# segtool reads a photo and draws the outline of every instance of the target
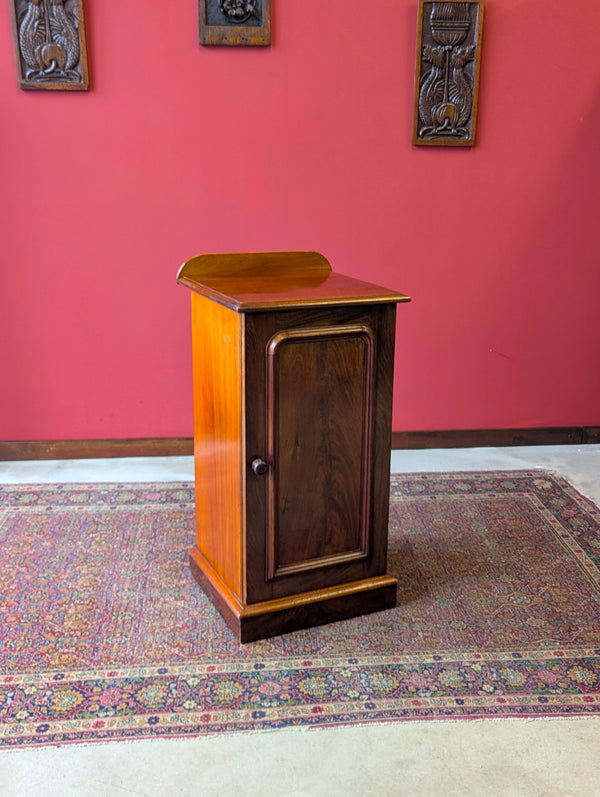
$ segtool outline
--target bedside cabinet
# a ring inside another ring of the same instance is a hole
[[[395,606],[397,580],[386,572],[395,317],[397,303],[410,301],[402,294],[334,273],[326,259],[316,252],[287,252],[201,255],[183,264],[176,280],[192,291],[192,319],[196,541],[189,553],[192,572],[242,643]]]

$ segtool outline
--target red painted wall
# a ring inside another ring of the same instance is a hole
[[[585,0],[568,7],[557,0],[497,0],[486,5],[477,146],[471,150],[411,147],[416,3],[397,0],[273,0],[273,41],[270,49],[202,48],[198,45],[196,1],[96,3],[85,0],[92,90],[88,93],[25,92],[16,88],[8,10],[0,14],[0,103],[2,118],[2,278],[0,296],[0,440],[178,436],[192,434],[189,294],[174,283],[179,263],[200,252],[310,248],[323,252],[337,270],[410,293],[415,301],[399,308],[394,429],[431,429],[600,424],[600,267],[598,225],[600,98],[598,91],[600,3]]]

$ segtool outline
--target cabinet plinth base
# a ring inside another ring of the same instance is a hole
[[[253,604],[245,604],[239,601],[214,573],[198,549],[194,547],[189,552],[190,565],[193,576],[210,598],[228,625],[238,637],[242,644],[285,633],[396,607],[397,579],[389,574],[337,585]]]

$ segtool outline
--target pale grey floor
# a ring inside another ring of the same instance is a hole
[[[532,797],[576,796],[600,797],[600,718],[562,720],[494,720],[471,722],[414,722],[321,730],[287,730],[188,740],[162,740],[0,752],[0,797],[82,797],[135,796],[246,797],[308,797],[426,795],[496,795]],[[392,472],[543,468],[564,475],[583,493],[600,505],[600,446],[547,447],[393,452]],[[170,458],[0,463],[0,483],[189,480],[193,477],[192,458]]]

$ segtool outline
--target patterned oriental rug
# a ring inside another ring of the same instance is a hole
[[[1,486],[0,492],[0,744],[11,747],[158,737],[176,737],[299,726],[322,726],[399,720],[600,715],[600,510],[561,478],[539,471],[404,475],[392,477],[390,512],[390,571],[399,577],[399,606],[387,611],[241,646],[190,575],[186,553],[194,535],[193,493],[191,484]]]

